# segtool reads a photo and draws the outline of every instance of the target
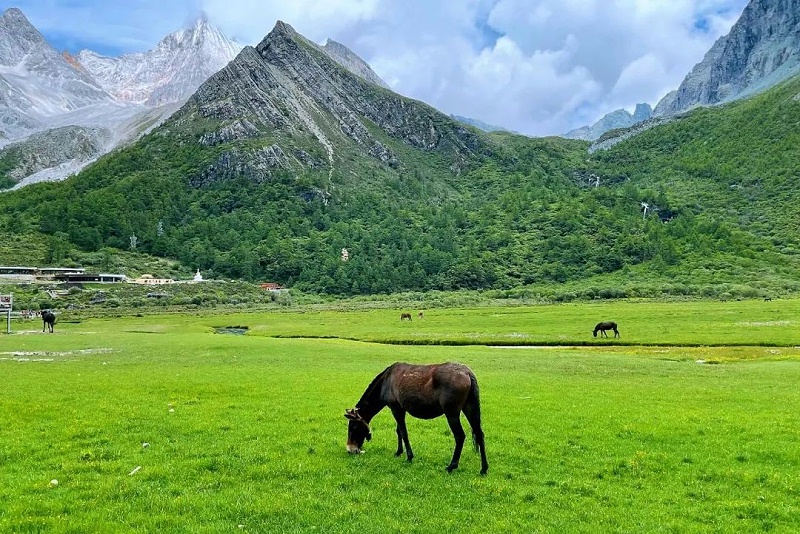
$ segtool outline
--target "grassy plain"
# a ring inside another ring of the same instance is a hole
[[[56,324],[56,334],[42,334],[39,322],[14,322],[14,335],[0,335],[0,422],[0,532],[710,532],[796,531],[800,529],[800,357],[797,301],[719,303],[618,302],[513,308],[429,309],[411,322],[399,322],[399,310],[285,312],[214,315],[163,315],[93,319]],[[479,477],[479,457],[466,449],[457,472],[444,473],[453,448],[445,419],[407,421],[416,456],[413,465],[393,456],[396,440],[392,416],[386,411],[376,416],[366,454],[354,458],[344,453],[345,408],[352,407],[370,380],[389,363],[399,360],[422,362],[458,360],[471,366],[479,379],[490,469],[487,477]],[[619,321],[623,344],[590,338],[594,323],[607,317]],[[382,344],[374,341],[473,343],[462,346]],[[222,326],[249,326],[247,336],[215,333]]]

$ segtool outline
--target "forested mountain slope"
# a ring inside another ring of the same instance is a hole
[[[234,61],[203,85],[178,114],[134,145],[108,155],[76,177],[59,184],[39,184],[0,196],[0,228],[6,233],[44,232],[90,251],[113,246],[172,258],[216,276],[272,281],[306,290],[342,294],[384,293],[404,290],[509,289],[569,282],[606,288],[600,296],[733,293],[751,295],[799,291],[800,265],[796,215],[800,120],[800,82],[794,80],[752,99],[717,108],[702,109],[589,157],[588,143],[557,138],[532,139],[508,133],[487,134],[458,123],[425,104],[405,98],[348,72],[288,27],[279,25],[257,48],[246,47]]]

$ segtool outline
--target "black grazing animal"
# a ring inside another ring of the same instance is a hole
[[[43,332],[49,331],[50,333],[54,332],[54,326],[57,320],[56,315],[52,311],[48,310],[43,310],[41,315],[43,322]]]
[[[599,330],[602,337],[608,337],[606,333],[607,330],[613,330],[615,338],[620,336],[616,323],[612,321],[605,321],[597,324],[593,332],[593,336],[596,337]]]
[[[346,410],[345,416],[348,420],[347,452],[361,454],[364,441],[372,438],[369,424],[373,417],[385,407],[389,407],[397,423],[396,429],[398,446],[395,456],[402,456],[404,444],[409,463],[414,457],[409,441],[405,419],[407,413],[417,418],[430,419],[445,415],[455,439],[455,447],[451,461],[446,470],[451,473],[458,466],[465,438],[459,414],[463,411],[471,427],[474,443],[481,456],[481,475],[486,474],[488,467],[481,421],[479,391],[477,380],[474,374],[467,366],[457,363],[447,363],[428,365],[416,365],[398,362],[393,364],[377,375],[369,385],[354,409]]]
[[[401,314],[400,320],[406,320],[406,319],[410,321],[412,320],[412,317],[410,313],[404,313],[406,312],[402,313]]]

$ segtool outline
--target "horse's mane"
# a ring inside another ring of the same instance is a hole
[[[376,376],[367,387],[364,393],[360,399],[356,404],[356,408],[362,407],[364,403],[368,401],[375,394],[375,390],[381,386],[383,381],[389,373],[392,366],[389,366]]]

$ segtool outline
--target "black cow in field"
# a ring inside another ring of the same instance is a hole
[[[43,322],[43,333],[49,330],[50,334],[54,332],[54,326],[57,320],[56,315],[52,311],[48,310],[43,310],[41,315]]]

